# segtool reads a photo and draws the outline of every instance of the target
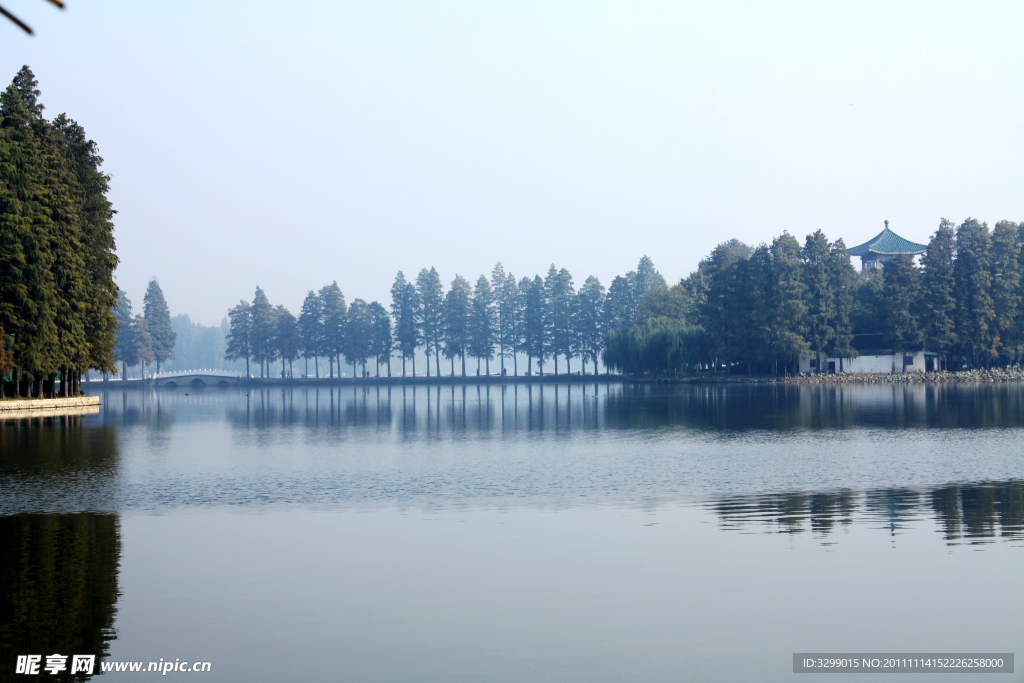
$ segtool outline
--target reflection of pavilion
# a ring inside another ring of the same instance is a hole
[[[863,244],[847,249],[849,256],[859,256],[862,261],[862,270],[875,270],[880,269],[894,256],[901,254],[912,257],[925,253],[927,246],[912,242],[898,235],[889,229],[889,221],[885,220],[885,230]]]

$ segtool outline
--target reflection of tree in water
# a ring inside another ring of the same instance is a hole
[[[941,385],[853,384],[844,386],[737,384],[705,384],[661,385],[625,383],[613,388],[604,405],[608,427],[624,429],[644,429],[675,426],[714,430],[737,430],[842,429],[858,426],[897,429],[912,427],[972,428],[1013,427],[1024,426],[1024,391],[1016,384],[957,384]]]
[[[806,531],[808,522],[811,531],[827,535],[838,524],[846,525],[851,523],[856,504],[856,495],[847,489],[831,492],[819,492],[815,493],[797,492],[751,496],[734,496],[711,503],[711,507],[718,515],[724,527],[740,529],[753,525],[766,525],[778,532],[794,534]]]
[[[14,661],[19,654],[68,655],[79,654],[96,654],[96,671],[101,657],[108,654],[109,643],[116,638],[114,623],[118,593],[118,570],[120,554],[119,519],[114,515],[80,513],[67,515],[21,515],[0,517],[0,662],[0,682],[26,678],[14,675]]]
[[[987,482],[979,484],[965,485],[952,484],[937,488],[929,493],[930,505],[943,531],[944,538],[952,543],[965,539],[971,543],[982,542],[993,537],[1020,538],[1024,535],[1024,480],[1011,480],[1003,482]]]
[[[826,537],[837,525],[849,525],[858,517],[868,522],[882,522],[882,527],[894,535],[914,521],[932,514],[939,524],[947,541],[966,539],[970,542],[985,542],[995,537],[1024,538],[1024,480],[971,484],[950,484],[923,492],[902,488],[869,490],[860,496],[849,490],[830,492],[797,492],[748,496],[732,496],[711,502],[708,507],[717,514],[723,528],[738,530],[765,526],[778,533],[794,534],[810,530]]]

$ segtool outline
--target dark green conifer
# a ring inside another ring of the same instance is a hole
[[[991,294],[992,270],[991,239],[987,224],[969,218],[959,226],[956,236],[956,256],[953,267],[954,283],[956,333],[961,354],[973,365],[987,363],[997,355],[998,338],[995,328],[995,310]]]
[[[1020,291],[1021,277],[1019,268],[1021,245],[1018,239],[1018,227],[1016,223],[1004,220],[997,223],[992,233],[992,296],[995,315],[993,321],[995,330],[994,335],[998,338],[997,355],[1006,360],[1016,358],[1022,349],[1022,341],[1019,331],[1018,319],[1020,315],[1021,297]]]
[[[883,271],[883,283],[885,320],[884,337],[886,345],[902,358],[901,365],[901,372],[906,372],[906,353],[919,350],[923,336],[919,326],[915,311],[919,298],[919,285],[917,268],[909,256],[899,254],[891,258],[886,264]]]
[[[225,359],[233,361],[244,359],[246,364],[246,377],[252,377],[249,361],[253,356],[253,327],[252,306],[246,300],[241,300],[238,305],[229,310],[229,331],[226,338]]]
[[[310,358],[314,359],[314,376],[319,379],[318,359],[323,355],[325,336],[322,301],[315,291],[310,290],[304,300],[298,320],[298,327],[302,353],[305,360],[305,374],[308,378],[308,362]]]
[[[603,326],[604,316],[603,311],[605,296],[605,291],[598,278],[592,275],[587,278],[577,295],[576,316],[576,326],[584,371],[588,359],[593,361],[595,378],[598,373],[597,361],[604,348],[605,331]]]
[[[495,340],[497,332],[496,314],[493,295],[489,280],[482,274],[478,279],[473,292],[469,347],[472,357],[477,358],[477,376],[480,372],[480,360],[486,360],[485,371],[489,376],[489,361],[494,355]]]
[[[158,281],[154,278],[149,284],[145,293],[143,309],[147,324],[148,332],[152,342],[152,351],[157,367],[156,373],[160,372],[161,362],[174,359],[173,351],[176,339],[176,334],[171,325],[169,309]]]
[[[801,279],[800,246],[797,240],[786,231],[773,241],[770,250],[772,261],[772,281],[770,305],[771,317],[769,325],[774,357],[783,363],[784,368],[792,366],[795,374],[799,358],[809,352],[805,336],[807,308],[805,297],[805,287]]]
[[[430,353],[434,354],[436,375],[440,376],[440,358],[444,325],[445,304],[442,281],[436,269],[431,267],[429,271],[425,268],[420,271],[416,283],[416,294],[419,307],[423,341],[427,358],[427,375],[430,376]]]
[[[379,378],[380,363],[385,362],[387,366],[387,376],[391,378],[391,357],[393,350],[393,341],[391,329],[391,319],[384,307],[376,301],[369,303],[373,324],[372,354],[375,359],[376,366],[376,374]],[[429,371],[429,356],[427,363]]]
[[[470,323],[472,290],[467,280],[460,275],[456,275],[445,298],[445,323],[443,339],[445,357],[452,362],[452,373],[454,377],[454,359],[460,356],[462,367],[462,376],[466,376],[465,357],[469,340],[469,327]]]
[[[839,358],[839,371],[844,372],[844,359],[857,357],[858,353],[852,346],[853,336],[853,324],[852,317],[855,305],[854,299],[856,271],[851,262],[844,241],[840,238],[832,245],[829,255],[828,270],[830,285],[834,299],[834,314],[831,324],[834,334],[827,347],[827,351],[830,356]]]
[[[803,283],[805,287],[807,308],[807,328],[806,337],[810,350],[816,357],[817,372],[822,372],[822,354],[826,352],[835,335],[834,321],[836,316],[835,299],[829,265],[831,246],[827,238],[821,230],[807,236],[801,255]]]

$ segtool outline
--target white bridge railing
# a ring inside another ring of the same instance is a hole
[[[199,375],[232,378],[239,378],[243,375],[236,371],[232,371],[216,369],[194,369],[192,370],[184,370],[167,372],[151,375],[151,379],[160,379]]]

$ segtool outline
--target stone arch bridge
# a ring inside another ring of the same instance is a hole
[[[225,371],[209,370],[194,370],[163,373],[157,375],[154,379],[154,387],[172,389],[183,387],[194,389],[215,388],[226,388],[240,385],[240,377],[236,374]]]

